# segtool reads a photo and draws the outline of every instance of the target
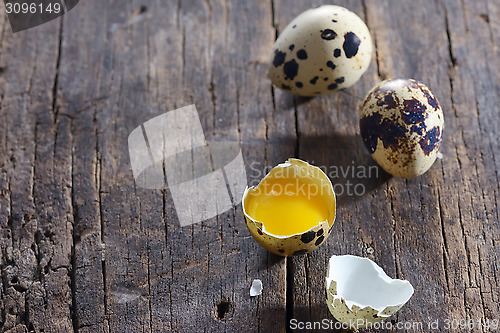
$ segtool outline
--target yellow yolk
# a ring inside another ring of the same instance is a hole
[[[273,179],[265,184],[261,184],[252,196],[248,203],[247,214],[256,220],[263,223],[266,231],[273,235],[282,236],[286,236],[303,233],[313,227],[328,219],[328,209],[324,201],[321,197],[320,189],[313,184],[304,183],[296,179]]]

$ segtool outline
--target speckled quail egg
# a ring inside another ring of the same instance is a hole
[[[362,106],[360,118],[360,131],[365,145],[376,162],[387,172],[399,178],[412,178],[423,174],[430,168],[436,159],[442,140],[444,124],[443,112],[438,101],[431,91],[423,83],[410,79],[392,79],[378,83],[367,95]]]
[[[304,12],[291,21],[276,40],[269,69],[269,76],[274,85],[291,93],[304,96],[313,96],[331,93],[337,90],[350,87],[357,82],[369,66],[372,55],[372,40],[369,30],[359,16],[343,7],[332,5],[325,5]]]
[[[303,255],[312,251],[325,242],[330,233],[334,223],[336,210],[336,201],[332,183],[322,170],[303,161],[296,159],[289,160],[273,168],[261,181],[257,186],[247,188],[243,196],[242,205],[247,227],[255,240],[263,247],[273,253],[283,256],[294,256]]]

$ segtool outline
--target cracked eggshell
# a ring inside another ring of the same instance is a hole
[[[247,187],[243,195],[242,202],[242,207],[245,218],[246,225],[252,236],[263,248],[277,255],[284,256],[295,256],[304,255],[312,251],[324,243],[330,234],[333,227],[336,214],[336,200],[335,195],[331,181],[321,169],[301,160],[291,158],[284,163],[278,165],[271,170],[261,181],[256,187]],[[248,203],[249,196],[249,192],[254,190],[273,177],[282,177],[283,173],[298,177],[307,177],[318,185],[326,195],[326,198],[331,208],[328,220],[319,222],[317,225],[302,233],[286,236],[274,235],[265,230],[265,225],[261,222],[257,221],[248,214],[245,208]]]
[[[252,282],[252,283],[249,294],[252,298],[261,294],[263,289],[262,281],[259,279],[254,279]]]
[[[388,276],[381,267],[369,259],[348,255],[334,256],[330,258],[326,280],[327,304],[330,311],[336,319],[354,329],[366,328],[370,324],[383,321],[395,313],[410,299],[414,292],[412,285],[406,280],[393,279]]]
[[[444,124],[443,112],[438,101],[431,91],[423,83],[410,79],[391,79],[379,83],[368,93],[362,106],[360,117],[360,131],[365,145],[376,162],[387,172],[399,178],[412,178],[423,174],[430,168],[436,159],[442,139]]]
[[[343,7],[332,5],[325,5],[304,12],[291,21],[281,33],[275,43],[269,67],[269,76],[274,85],[291,93],[304,96],[315,96],[331,93],[337,90],[350,87],[359,80],[369,66],[372,56],[372,40],[369,30],[359,16]]]

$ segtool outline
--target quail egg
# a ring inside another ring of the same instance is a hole
[[[269,76],[274,85],[291,93],[304,96],[316,96],[330,93],[343,88],[348,88],[358,81],[369,66],[372,55],[372,40],[369,30],[359,16],[343,7],[332,5],[326,5],[307,10],[292,20],[279,36],[275,43],[269,67]]]
[[[399,178],[412,178],[423,174],[430,168],[436,159],[442,140],[444,124],[443,112],[438,101],[431,91],[423,83],[410,79],[392,79],[378,83],[367,95],[362,106],[360,118],[360,131],[365,145],[376,162],[387,172]]]
[[[255,240],[268,251],[283,256],[296,256],[305,254],[310,252],[325,242],[330,233],[335,220],[336,206],[336,201],[332,183],[322,170],[303,161],[296,159],[289,160],[273,168],[261,181],[257,186],[247,188],[243,196],[242,205],[247,227]]]

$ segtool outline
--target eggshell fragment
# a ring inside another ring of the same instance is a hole
[[[246,224],[252,236],[262,247],[275,254],[283,256],[297,256],[307,254],[323,244],[330,234],[334,223],[336,211],[336,200],[334,190],[331,182],[322,170],[302,160],[292,158],[284,163],[280,164],[271,170],[261,181],[256,187],[251,187],[246,189],[242,200],[242,206]],[[260,187],[265,187],[268,181],[285,176],[292,179],[304,177],[317,187],[322,195],[322,200],[325,200],[325,204],[328,208],[328,216],[326,220],[320,221],[313,227],[300,233],[288,235],[279,235],[273,234],[266,230],[266,226],[261,221],[257,221],[248,211],[248,207],[253,195],[258,192]]]
[[[330,258],[326,280],[327,304],[330,311],[336,319],[353,329],[365,328],[371,324],[383,321],[395,313],[410,299],[414,292],[412,285],[407,280],[391,279],[380,267],[370,259],[347,255],[342,256],[334,256]]]
[[[444,121],[443,113],[437,99],[425,85],[412,79],[391,79],[379,83],[367,94],[362,107],[360,117],[360,132],[366,147],[372,155],[373,159],[387,172],[397,177],[404,178],[413,178],[426,172],[436,160],[442,140]]]
[[[261,294],[263,289],[262,282],[260,279],[254,279],[252,282],[252,284],[250,290],[250,296],[252,297],[257,296]]]
[[[343,7],[332,5],[325,5],[304,12],[291,21],[287,27],[282,31],[275,43],[269,68],[269,76],[274,85],[291,93],[304,96],[314,96],[331,93],[337,90],[349,87],[356,83],[369,66],[372,55],[372,40],[369,30],[359,16]]]

